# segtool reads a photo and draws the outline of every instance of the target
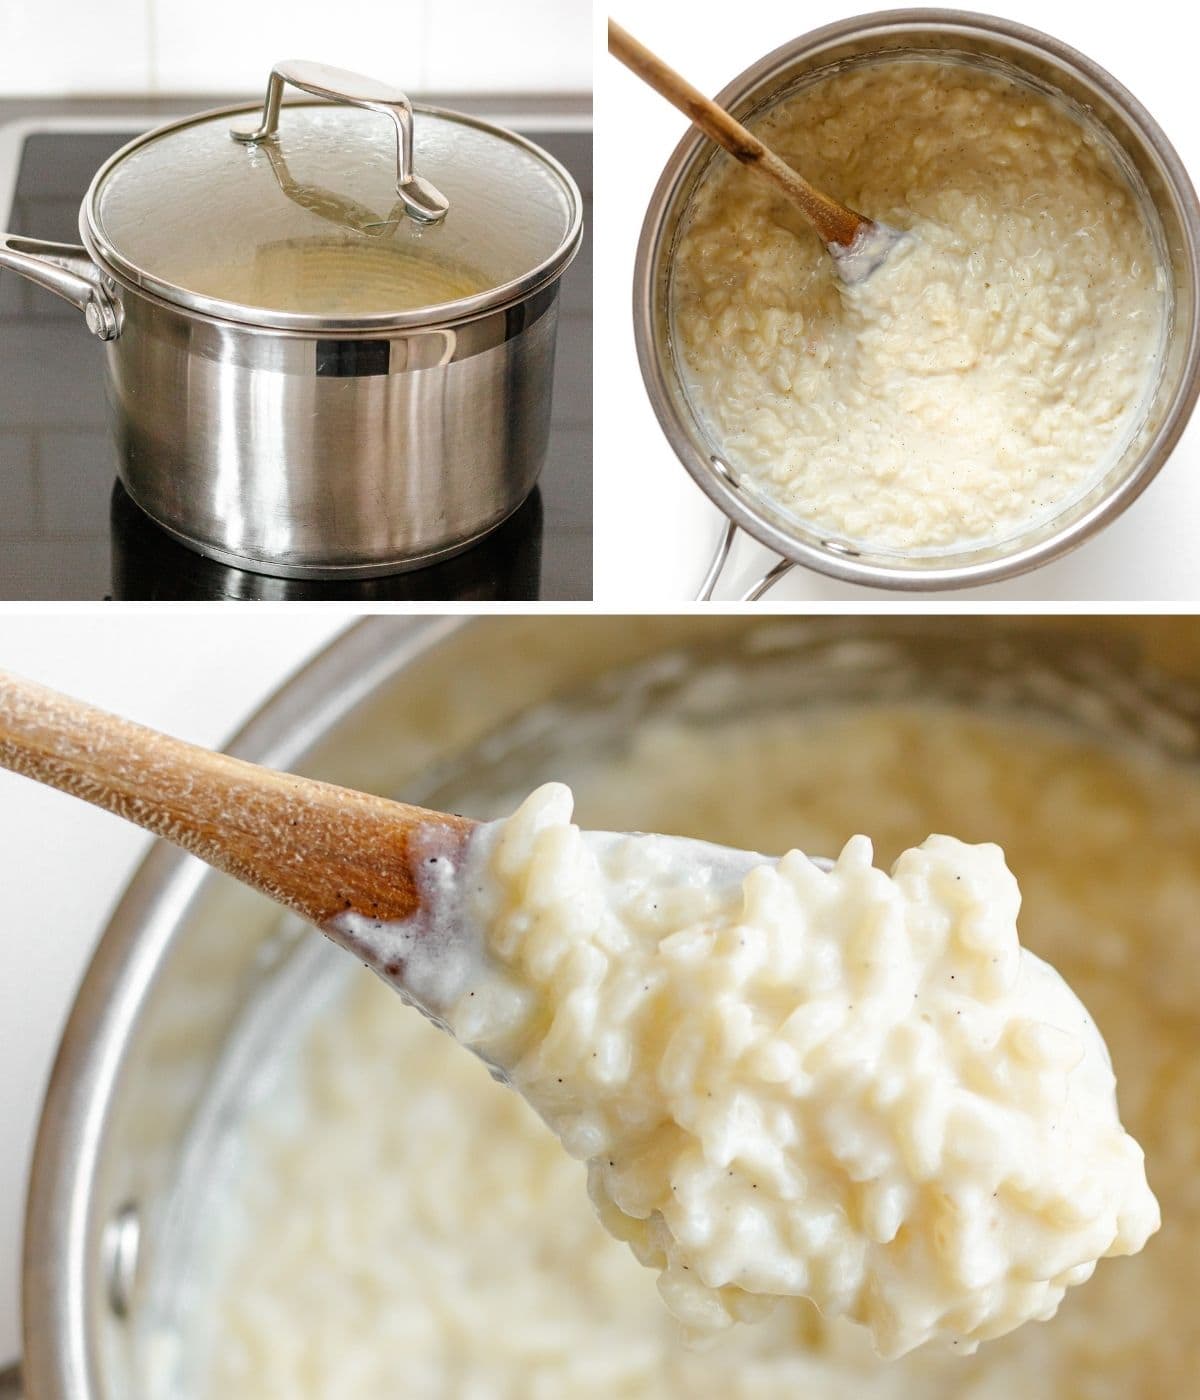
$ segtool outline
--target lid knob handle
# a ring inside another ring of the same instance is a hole
[[[251,132],[232,127],[230,134],[237,141],[253,144],[272,140],[277,133],[283,87],[287,83],[316,96],[382,113],[394,122],[397,140],[397,193],[407,213],[415,220],[432,224],[444,218],[450,206],[445,197],[427,181],[416,175],[413,168],[413,109],[408,97],[397,88],[348,71],[312,62],[291,60],[275,64],[269,79],[261,124]]]

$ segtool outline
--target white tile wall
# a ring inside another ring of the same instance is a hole
[[[148,0],[102,0],[98,4],[82,0],[62,0],[52,8],[42,0],[0,0],[0,98],[35,93],[62,94],[101,94],[145,91],[149,80],[151,49]]]
[[[590,92],[592,68],[590,0],[340,0],[332,7],[327,0],[58,0],[51,11],[43,0],[0,0],[0,96],[239,92],[253,93],[264,86],[271,63],[280,58],[311,58],[371,74],[419,92],[433,89],[472,92]]]
[[[568,92],[591,89],[591,5],[588,0],[429,0],[428,86],[433,89],[456,91],[502,91],[510,88],[507,74],[519,72],[523,90]]]
[[[154,87],[163,92],[257,91],[264,87],[273,61],[283,58],[312,58],[417,89],[424,85],[428,24],[427,5],[409,0],[338,0],[334,6],[322,0],[288,0],[286,5],[245,0],[154,0],[152,55]]]

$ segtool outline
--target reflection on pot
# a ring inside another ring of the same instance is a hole
[[[210,560],[181,545],[161,529],[134,504],[120,483],[115,481],[111,497],[112,595],[114,599],[238,600],[481,601],[535,600],[540,593],[543,522],[542,496],[537,488],[510,518],[470,550],[424,569],[364,580],[324,581],[281,578],[253,573]]]

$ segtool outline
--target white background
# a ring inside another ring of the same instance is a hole
[[[54,0],[0,0],[0,96],[252,92],[264,87],[272,62],[287,58],[312,59],[358,71],[413,89],[464,92],[585,92],[591,86],[590,7],[588,0],[339,0],[331,6],[327,0]]]
[[[609,194],[597,206],[595,338],[599,411],[595,426],[596,519],[595,597],[601,603],[642,605],[692,599],[725,523],[669,449],[648,404],[635,358],[630,309],[634,253],[643,215],[661,170],[686,128],[686,119],[608,56],[596,61],[596,183]],[[957,593],[941,592],[931,597],[983,599],[1195,600],[1200,594],[1200,552],[1194,543],[1200,512],[1200,420],[1196,421],[1147,493],[1122,518],[1069,557],[1015,581]],[[1075,46],[1109,70],[1149,107],[1193,174],[1200,169],[1200,119],[1197,115],[1194,31],[1188,8],[1170,0],[1143,0],[1135,6],[1098,5],[1089,0],[1040,0],[1023,3],[981,2],[977,8],[1032,25]],[[873,8],[869,5],[754,0],[732,7],[707,0],[614,0],[613,16],[705,92],[714,93],[764,54],[806,30]],[[897,593],[850,586],[798,569],[770,593],[771,600],[897,600]],[[772,556],[745,537],[719,598],[740,596],[729,585],[763,574]]]
[[[27,1169],[43,1092],[62,1027],[98,935],[151,839],[111,815],[0,770],[0,887],[5,905],[0,972],[0,1367],[18,1353],[20,1241]],[[284,678],[347,624],[344,613],[226,607],[199,615],[177,615],[177,610],[114,610],[67,617],[51,615],[0,616],[0,666],[197,743],[219,748]]]

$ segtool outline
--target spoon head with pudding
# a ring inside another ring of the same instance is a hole
[[[875,273],[887,260],[898,245],[910,236],[907,232],[896,229],[884,223],[864,220],[848,243],[826,241],[826,247],[833,260],[837,274],[846,285],[858,285]]]

